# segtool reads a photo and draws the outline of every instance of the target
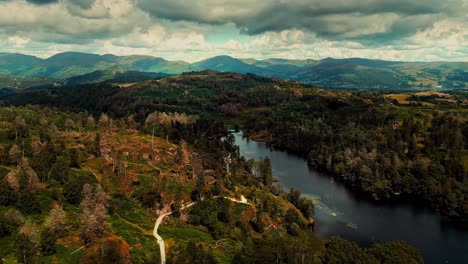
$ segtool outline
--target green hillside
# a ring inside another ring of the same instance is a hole
[[[4,150],[0,157],[0,258],[7,263],[159,263],[160,251],[153,229],[157,217],[168,212],[173,212],[163,220],[158,232],[165,242],[167,263],[271,263],[280,258],[283,263],[307,263],[336,262],[347,260],[363,260],[374,263],[382,263],[390,257],[399,262],[423,263],[420,253],[403,242],[375,243],[367,249],[338,237],[325,242],[314,234],[313,202],[301,196],[297,190],[285,191],[273,184],[270,160],[248,161],[239,156],[222,123],[199,116],[173,112],[150,112],[140,119],[139,111],[118,116],[110,109],[101,109],[105,112],[93,114],[93,108],[89,106],[89,111],[66,111],[36,105],[24,107],[0,107],[0,148]],[[71,103],[67,97],[75,94],[84,100],[75,104],[77,110],[85,102],[98,97],[95,106],[101,108],[103,101],[113,102],[111,93],[118,91],[128,91],[129,88],[113,90],[108,86],[101,86],[104,95],[92,90],[87,96],[78,88],[61,95],[60,101]],[[229,157],[230,171],[226,169],[225,157]],[[50,91],[51,96],[64,88]],[[50,92],[41,91],[29,95],[36,95]],[[262,81],[253,79],[250,84]]]
[[[30,78],[36,76],[59,79],[65,79],[83,75],[97,71],[108,71],[117,70],[122,71],[159,72],[169,74],[179,74],[184,72],[204,70],[215,70],[225,72],[234,72],[243,74],[250,73],[268,77],[277,77],[330,88],[367,90],[385,90],[428,89],[436,90],[445,89],[464,89],[468,87],[468,62],[405,62],[361,59],[363,58],[337,59],[327,58],[320,60],[290,60],[277,58],[264,60],[246,59],[239,59],[228,56],[218,56],[190,64],[183,61],[168,61],[162,58],[135,55],[131,56],[100,55],[83,53],[68,52],[55,55],[46,59],[40,59],[32,56],[4,53],[0,55],[0,74]]]
[[[311,164],[336,176],[340,180],[362,191],[377,200],[396,199],[410,200],[415,198],[455,221],[465,222],[467,217],[466,204],[463,194],[467,187],[463,180],[466,173],[464,168],[467,157],[464,152],[467,135],[467,101],[465,93],[422,93],[389,95],[367,92],[341,92],[317,88],[294,82],[267,78],[249,74],[244,75],[211,71],[203,71],[184,74],[136,84],[123,88],[109,84],[99,84],[74,87],[70,89],[59,89],[9,95],[3,99],[5,103],[14,105],[41,104],[78,111],[88,111],[92,113],[105,112],[120,118],[134,112],[133,118],[138,122],[145,120],[152,111],[184,113],[244,126],[251,136],[303,154],[308,157]],[[428,179],[421,176],[420,163],[412,163],[415,158],[428,161],[439,169],[431,176],[439,185],[428,184]],[[344,157],[350,151],[362,161],[355,167],[346,163]],[[382,167],[376,166],[377,162],[365,156],[379,148],[379,157]],[[391,167],[387,161],[393,160],[397,155],[400,167]],[[380,175],[379,180],[373,181],[361,175]],[[369,174],[355,173],[365,169]],[[352,149],[348,149],[351,144],[360,144]],[[348,131],[354,131],[351,137]]]

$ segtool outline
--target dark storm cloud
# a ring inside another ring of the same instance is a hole
[[[449,0],[445,1],[435,0],[412,1],[402,0],[330,0],[326,1],[312,0],[267,0],[261,1],[231,0],[224,1],[210,0],[200,0],[188,5],[185,0],[161,0],[156,4],[150,0],[139,0],[139,4],[142,9],[147,11],[155,17],[164,18],[170,20],[184,20],[201,23],[214,24],[234,23],[244,34],[255,35],[270,31],[278,31],[295,28],[313,32],[322,37],[337,39],[369,39],[371,35],[380,40],[390,40],[409,35],[432,26],[434,22],[447,17],[465,17],[461,7],[466,0]]]
[[[81,8],[86,9],[90,8],[93,4],[94,4],[95,0],[69,0],[67,1]],[[27,2],[38,5],[45,5],[55,3],[56,3],[60,0],[26,0]],[[7,1],[9,0],[4,0]]]
[[[49,4],[56,3],[59,1],[57,0],[27,0],[27,2],[39,5],[44,5]]]
[[[81,7],[79,8],[87,9],[91,8],[95,1],[96,0],[69,0],[69,2],[73,3],[75,5]]]

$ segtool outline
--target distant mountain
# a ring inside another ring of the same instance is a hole
[[[7,75],[23,75],[23,73],[34,67],[38,66],[42,61],[41,59],[33,56],[26,55],[15,53],[0,53],[0,74]]]
[[[37,77],[23,77],[4,75],[0,74],[0,96],[3,95],[13,93],[18,90],[37,90],[60,87],[67,85],[75,86],[76,85],[97,83],[106,82],[120,84],[128,84],[164,78],[170,76],[169,74],[162,73],[116,70],[99,70],[93,72],[64,79],[55,79],[47,77],[35,76]]]
[[[262,60],[233,58],[229,56],[218,56],[191,64],[183,61],[170,61],[157,57],[136,55],[128,56],[118,56],[110,54],[102,55],[73,52],[59,53],[46,59],[20,54],[0,53],[0,74],[25,78],[38,77],[63,80],[78,77],[70,80],[89,80],[95,81],[114,79],[112,72],[159,72],[169,74],[178,74],[183,72],[205,70],[215,70],[224,72],[251,73],[262,76],[280,78],[298,81],[323,87],[347,89],[391,89],[432,88],[463,89],[468,88],[468,62],[403,62],[365,59],[361,58],[338,59],[328,58],[320,60],[292,60],[277,58]]]
[[[261,60],[249,59],[243,59],[244,62],[254,65],[258,67],[267,68],[274,66],[281,65],[286,65],[302,67],[315,65],[321,62],[317,60],[306,59],[308,60],[292,60],[277,58],[272,58],[270,59]]]
[[[26,78],[37,76],[60,79],[65,79],[83,75],[97,71],[121,70],[125,71],[148,72],[179,73],[187,70],[189,63],[180,61],[175,62],[149,56],[117,56],[110,54],[102,55],[74,52],[66,52],[58,54],[46,59],[37,58],[37,57],[18,54],[0,53],[0,74],[25,77]]]
[[[294,79],[320,86],[324,86],[340,88],[363,88],[372,89],[399,88],[407,88],[410,82],[415,81],[413,77],[405,74],[399,71],[384,65],[386,63],[393,65],[389,62],[385,62],[364,60],[346,60],[324,59],[318,64],[312,66],[304,67],[295,72]]]
[[[265,76],[273,76],[278,75],[272,70],[265,68],[261,68],[254,65],[248,64],[241,60],[228,56],[219,56],[211,58],[192,64],[189,69],[196,70],[207,70],[207,69],[220,71],[225,72],[234,72],[243,74],[250,73]]]
[[[105,62],[110,63],[115,63],[118,59],[118,57],[108,56],[104,56],[93,54],[74,52],[68,52],[64,53],[60,53],[53,56],[45,60],[46,64],[51,67],[68,67],[77,65],[84,66],[92,66],[101,63]]]
[[[112,70],[99,70],[93,72],[82,75],[69,78],[65,82],[70,85],[85,84],[94,83],[98,83],[106,81],[116,83],[131,83],[140,82],[153,79],[160,79],[171,75],[163,73],[143,72],[134,71]]]

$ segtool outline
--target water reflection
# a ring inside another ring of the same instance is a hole
[[[440,217],[431,211],[404,204],[388,204],[376,203],[360,197],[329,177],[310,168],[302,157],[282,151],[273,149],[266,144],[243,138],[242,132],[234,133],[236,143],[239,147],[241,154],[247,158],[259,159],[263,157],[269,157],[272,164],[273,174],[286,189],[297,188],[306,196],[316,201],[316,208],[314,217],[316,221],[316,232],[321,236],[327,238],[334,235],[340,235],[345,238],[366,246],[375,241],[403,240],[420,249],[422,253],[426,263],[468,263],[468,232],[449,225],[442,224]]]

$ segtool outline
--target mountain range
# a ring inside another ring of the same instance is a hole
[[[138,55],[124,56],[118,56],[110,54],[102,55],[74,52],[64,52],[44,59],[33,56],[16,53],[0,53],[0,88],[13,89],[23,89],[47,86],[56,86],[107,81],[120,82],[134,82],[163,77],[169,74],[178,74],[184,72],[206,70],[215,70],[224,72],[249,73],[269,77],[274,77],[297,81],[322,87],[344,89],[383,90],[409,89],[413,88],[450,89],[461,89],[468,88],[468,62],[407,62],[374,60],[359,58],[339,59],[327,58],[320,60],[292,60],[275,58],[263,60],[234,58],[229,56],[218,56],[194,63],[190,63],[183,61],[169,61],[162,58]]]

